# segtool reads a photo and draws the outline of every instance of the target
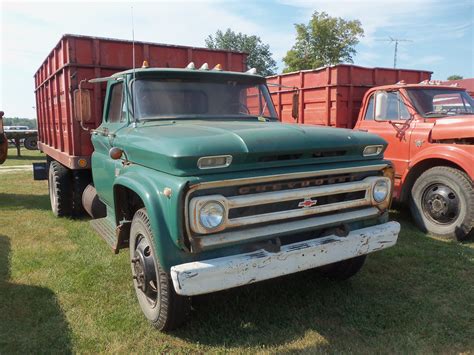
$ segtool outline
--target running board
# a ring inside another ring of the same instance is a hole
[[[96,232],[98,234],[102,237],[113,250],[117,255],[118,251],[117,244],[117,239],[115,229],[115,227],[107,217],[103,218],[97,219],[90,221],[91,226]]]

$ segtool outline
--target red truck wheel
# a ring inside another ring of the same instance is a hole
[[[474,227],[474,190],[473,183],[466,174],[457,169],[443,166],[437,166],[426,171],[415,181],[410,198],[410,208],[415,221],[419,228],[424,231],[440,237],[453,238],[459,240],[463,240],[469,237]]]
[[[147,319],[151,322],[153,326],[162,331],[166,331],[174,329],[183,323],[185,318],[190,310],[190,298],[177,295],[174,290],[171,280],[168,275],[162,268],[156,256],[153,246],[153,237],[149,220],[146,209],[142,208],[135,213],[132,222],[129,241],[130,251],[130,257],[134,288],[142,311]]]
[[[51,161],[49,169],[48,179],[48,183],[51,206],[53,214],[58,217],[62,217],[71,216],[72,212],[72,191],[70,170],[65,167],[56,161]]]

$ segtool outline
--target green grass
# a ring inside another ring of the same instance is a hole
[[[196,353],[233,351],[247,353],[327,353],[451,353],[474,352],[474,243],[447,242],[425,236],[414,228],[405,214],[396,212],[392,217],[402,222],[402,231],[397,246],[370,256],[360,274],[346,282],[333,282],[320,278],[313,270],[194,299],[193,310],[188,323],[182,328],[169,334],[162,334],[153,329],[142,316],[134,295],[126,251],[115,256],[104,242],[93,233],[87,220],[55,219],[50,211],[46,181],[33,182],[29,173],[0,174],[0,353],[101,352],[141,353],[150,352]]]
[[[6,162],[1,166],[11,166],[26,165],[30,165],[34,162],[39,162],[46,161],[46,156],[38,150],[27,150],[24,148],[21,149],[21,156],[19,157],[17,156],[17,152],[16,148],[8,148],[8,156]]]

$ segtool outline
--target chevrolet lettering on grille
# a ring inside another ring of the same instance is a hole
[[[308,208],[316,205],[317,204],[317,200],[313,200],[310,198],[305,198],[303,201],[298,204],[298,207],[304,208]]]

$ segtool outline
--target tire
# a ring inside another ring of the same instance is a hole
[[[426,171],[416,180],[412,188],[410,199],[410,208],[415,222],[419,228],[423,231],[439,237],[456,239],[460,241],[466,239],[472,235],[474,226],[474,190],[473,183],[467,175],[458,169],[444,166],[437,166]]]
[[[65,167],[58,162],[53,160],[49,165],[48,184],[52,213],[58,217],[67,217],[72,216],[72,197],[71,174],[70,170]]]
[[[130,258],[134,288],[141,308],[143,313],[153,326],[161,331],[167,331],[172,330],[180,326],[184,321],[190,310],[190,298],[177,295],[173,287],[170,277],[162,268],[156,255],[153,240],[154,240],[149,221],[146,209],[142,208],[135,213],[132,222],[129,241]]]
[[[74,170],[72,173],[72,185],[73,189],[72,194],[72,215],[75,217],[82,217],[86,215],[86,212],[83,206],[82,201],[82,196],[85,189],[92,181],[91,172],[88,170]]]
[[[331,264],[323,266],[318,269],[323,276],[333,280],[341,281],[346,280],[350,278],[359,272],[364,264],[366,259],[366,255],[360,256],[338,262]]]
[[[28,137],[26,138],[25,138],[23,143],[25,148],[28,150],[37,150],[38,148],[38,144],[37,137]]]

